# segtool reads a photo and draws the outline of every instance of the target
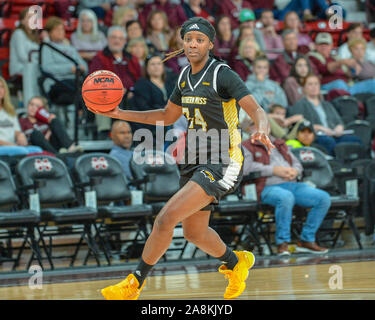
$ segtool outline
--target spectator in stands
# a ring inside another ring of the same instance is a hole
[[[261,50],[264,51],[266,48],[265,42],[264,40],[262,31],[256,28],[255,25],[255,15],[253,11],[249,9],[245,8],[245,9],[241,10],[239,18],[240,23],[239,28],[233,31],[235,38],[237,38],[237,41],[242,39],[248,36],[249,35],[244,32],[245,30],[244,29],[250,28],[252,33]],[[239,29],[239,35],[237,36],[238,31]]]
[[[146,4],[142,12],[143,19],[147,22],[148,18],[152,11],[163,11],[168,18],[168,23],[171,28],[179,27],[187,18],[184,10],[182,6],[177,2],[173,3],[168,0],[154,0],[153,2]]]
[[[126,23],[132,20],[136,20],[138,18],[138,14],[136,10],[134,8],[127,6],[123,6],[125,7],[120,7],[115,11],[114,12],[112,20],[112,26],[120,26],[124,28],[125,30],[126,24]]]
[[[269,74],[269,67],[270,63],[266,57],[259,57],[255,59],[253,66],[253,71],[254,73],[249,76],[247,82],[246,80],[246,85],[249,90],[258,103],[263,107],[267,113],[272,104],[277,103],[287,108],[288,105],[286,96],[282,89],[277,82],[273,81],[268,78]]]
[[[125,28],[127,36],[127,40],[129,41],[136,38],[140,38],[143,37],[143,33],[142,26],[138,20],[131,20],[127,22]]]
[[[39,50],[40,39],[37,29],[31,29],[29,24],[29,20],[32,16],[29,12],[29,8],[25,8],[20,12],[19,19],[20,22],[18,26],[12,34],[10,42],[10,57],[9,70],[10,76],[18,75],[22,75],[26,65],[29,60],[29,55],[30,51],[35,50]],[[34,59],[34,56],[30,57]]]
[[[238,18],[243,8],[252,9],[252,6],[250,1],[246,0],[223,0],[218,3],[217,3],[219,8],[217,14],[220,15],[224,15],[229,17],[231,25],[232,30],[234,30],[239,27],[239,20]]]
[[[175,84],[167,79],[161,56],[155,55],[147,58],[145,65],[145,78],[142,78],[137,81],[134,87],[134,99],[135,109],[141,111],[164,108],[174,88]],[[138,123],[134,123],[133,129],[145,128],[150,130],[156,138],[156,126],[150,125],[146,125]]]
[[[278,83],[282,84],[289,75],[292,67],[297,58],[303,56],[297,51],[298,47],[298,41],[297,34],[292,30],[288,29],[283,31],[282,36],[283,42],[283,46],[285,49],[276,59],[273,63],[270,72],[270,78]]]
[[[273,104],[270,108],[270,112],[268,113],[269,123],[270,121],[271,134],[273,137],[287,140],[288,139],[295,139],[299,125],[303,120],[303,115],[294,115],[290,117],[286,118],[287,109],[283,106],[279,104]]]
[[[297,130],[297,134],[295,139],[291,139],[286,141],[286,144],[291,147],[294,148],[308,147],[313,146],[313,145],[315,138],[315,132],[313,126],[311,122],[307,120],[304,120],[299,123]]]
[[[347,41],[339,47],[338,52],[338,57],[341,59],[347,59],[352,58],[352,55],[349,49],[348,45],[351,40],[356,39],[363,38],[363,28],[361,24],[359,23],[353,23],[348,26],[348,27],[346,31],[347,37]]]
[[[133,150],[131,149],[133,137],[131,127],[128,122],[119,120],[113,122],[111,130],[111,138],[114,144],[109,154],[119,160],[122,166],[124,172],[126,176],[129,180],[133,179],[132,173],[130,167],[130,162],[132,158],[133,154]]]
[[[107,10],[108,12],[111,8],[111,0],[80,0],[78,10],[79,12],[84,9],[90,9],[94,11],[98,18],[98,19],[102,19],[106,16]]]
[[[113,15],[114,17],[114,12],[121,8],[128,7],[135,9],[134,1],[132,0],[115,0],[115,1],[111,3],[111,7],[106,13],[104,20],[105,25],[109,27],[110,26],[112,25]]]
[[[313,12],[317,14],[319,18],[325,20],[331,15],[328,9],[330,4],[327,0],[306,0],[308,1],[300,0],[291,0],[286,7],[279,11],[277,17],[279,20],[283,20],[286,14],[291,11],[297,12],[300,18],[304,21],[313,21],[317,19],[317,17],[313,15]]]
[[[296,59],[291,69],[290,74],[283,83],[283,88],[287,97],[289,105],[294,105],[298,101],[303,98],[303,84],[307,75],[311,74],[312,72],[311,66],[308,58],[301,56]]]
[[[76,88],[75,78],[77,69],[74,63],[66,58],[60,53],[45,45],[42,50],[42,59],[41,66],[45,72],[52,74],[56,79],[66,84],[56,83],[51,79],[47,79],[45,82],[45,89],[50,98],[53,102],[59,101],[61,103],[72,104],[74,101],[74,95],[77,89]],[[88,70],[87,62],[80,56],[78,52],[69,42],[65,37],[64,21],[57,17],[49,17],[44,28],[48,33],[49,39],[48,43],[53,47],[70,57],[76,62],[81,73],[86,74]]]
[[[10,41],[9,70],[10,77],[22,76],[22,86],[24,98],[24,103],[35,94],[39,94],[39,90],[36,75],[38,75],[38,55],[40,40],[38,30],[30,28],[29,21],[31,14],[29,14],[29,8],[25,8],[20,12],[19,19],[20,22],[18,26],[12,34]]]
[[[118,75],[127,91],[127,95],[124,97],[123,102],[133,97],[132,91],[135,83],[141,76],[141,68],[137,59],[128,53],[125,49],[126,37],[124,29],[118,26],[114,26],[109,28],[107,37],[108,45],[94,57],[90,66],[90,73],[99,70],[110,70]],[[98,124],[99,138],[107,138],[111,127],[111,122],[110,118],[98,115],[95,115],[97,126]]]
[[[357,63],[357,67],[355,68],[355,72],[353,76],[354,79],[359,81],[364,80],[371,79],[375,78],[375,64],[371,62],[366,59],[366,49],[367,43],[362,37],[357,39],[353,39],[349,42],[348,46],[353,58]]]
[[[296,33],[298,41],[298,47],[305,46],[310,50],[314,50],[315,46],[314,43],[311,38],[307,33],[300,33],[299,31],[301,26],[301,22],[296,12],[292,11],[290,11],[285,15],[283,29],[285,30],[289,29],[294,31]]]
[[[76,5],[76,1],[74,0],[60,0],[53,3],[56,11],[56,15],[60,17],[65,20],[69,20],[72,16],[73,14],[73,10],[74,10]]]
[[[370,30],[370,40],[367,45],[367,59],[371,62],[375,64],[375,28],[374,28]]]
[[[127,47],[130,41],[137,38],[143,38],[143,32],[141,23],[137,20],[131,20],[126,23],[126,26],[127,42],[126,47]],[[157,50],[153,44],[145,39],[147,46],[147,50],[149,54],[154,54]]]
[[[258,46],[260,51],[263,52],[265,47],[263,37],[261,30],[257,29],[255,29],[245,23],[240,25],[238,38],[236,36],[236,41],[234,46],[232,47],[231,52],[230,64],[234,69],[235,65],[235,60],[240,58],[239,54],[238,52],[241,41],[245,39],[250,39],[256,42]],[[255,35],[255,31],[256,31],[261,34],[260,35],[263,43],[263,47],[259,44],[258,39]],[[247,10],[246,8],[242,11]],[[235,34],[235,32],[232,33]]]
[[[240,42],[239,49],[239,54],[236,58],[232,64],[234,69],[239,75],[243,81],[246,81],[249,75],[253,74],[253,64],[256,58],[264,55],[260,50],[258,45],[253,39],[249,38],[245,38]]]
[[[260,20],[263,26],[262,30],[266,48],[266,50],[279,51],[281,52],[284,48],[282,38],[276,33],[274,16],[272,10],[264,10],[261,14]],[[266,52],[267,56],[270,60],[274,60],[281,54],[278,52]]]
[[[171,59],[170,59],[164,62],[165,66],[170,69],[175,75],[179,75],[180,71],[184,67],[189,63],[187,58],[185,55],[181,55]],[[175,28],[169,43],[169,52],[172,52],[180,49],[183,48],[183,40],[180,33],[181,27],[177,27],[179,28]]]
[[[290,255],[288,248],[291,238],[292,211],[295,204],[307,208],[311,208],[307,215],[306,222],[304,223],[300,237],[296,247],[296,252],[306,252],[318,254],[325,253],[329,250],[318,246],[315,241],[316,234],[328,211],[331,204],[329,194],[322,190],[311,187],[304,183],[297,182],[297,178],[302,174],[303,168],[301,164],[286,145],[284,140],[271,137],[271,140],[276,148],[272,149],[270,155],[260,142],[251,143],[251,139],[243,142],[244,150],[244,175],[254,172],[260,172],[261,177],[255,180],[257,194],[258,198],[263,204],[267,204],[275,207],[276,232],[275,236],[277,247],[277,253],[280,255]]]
[[[11,156],[16,155],[25,155],[31,153],[38,153],[43,151],[40,147],[33,146],[29,146],[26,136],[22,133],[17,116],[15,109],[11,102],[8,86],[4,78],[0,77],[0,155],[7,155]]]
[[[169,42],[172,35],[168,22],[168,19],[164,11],[160,10],[155,10],[150,13],[147,20],[147,40],[154,45],[156,49],[160,52],[166,52],[168,49]]]
[[[206,10],[202,8],[202,4],[203,0],[189,0],[182,3],[182,6],[185,12],[187,19],[194,17],[201,17],[206,19],[212,23],[212,25],[215,21],[214,17],[211,16]]]
[[[48,102],[44,97],[36,96],[31,98],[27,107],[27,116],[19,120],[20,125],[23,132],[26,136],[30,144],[41,147],[44,150],[55,154],[59,153],[83,151],[82,147],[76,145],[67,133],[65,128],[61,121],[53,114],[48,112]]]
[[[78,24],[77,29],[71,36],[71,42],[72,44],[80,54],[82,58],[89,62],[93,59],[97,52],[103,50],[107,44],[107,40],[103,32],[98,29],[98,25],[97,18],[95,14],[91,9],[85,9],[80,12],[79,16],[79,20]]]
[[[130,54],[138,59],[139,65],[143,68],[145,64],[146,57],[147,57],[149,53],[148,51],[148,47],[145,40],[142,38],[137,38],[129,41],[127,45],[126,49]]]
[[[334,149],[337,143],[349,142],[354,143],[361,143],[359,138],[351,135],[344,135],[344,124],[340,116],[330,102],[323,100],[320,90],[320,81],[318,76],[312,74],[306,77],[303,89],[304,91],[305,97],[299,101],[292,107],[288,109],[288,115],[294,115],[299,114],[311,122],[317,135],[316,142],[325,148],[330,155],[334,155]]]
[[[231,24],[229,16],[223,15],[216,19],[215,27],[216,33],[216,37],[214,45],[214,51],[217,56],[229,63],[231,58],[231,51],[235,43],[235,39],[232,33]]]
[[[331,52],[333,45],[332,36],[328,33],[319,33],[315,39],[316,47],[316,51],[313,51],[308,54],[312,66],[321,77],[322,89],[328,91],[335,89],[340,89],[345,90],[352,95],[360,93],[375,93],[375,79],[370,79],[354,83],[355,84],[348,84],[349,81],[354,73],[356,68],[358,68],[358,63],[353,58],[347,59],[336,59],[332,56]]]

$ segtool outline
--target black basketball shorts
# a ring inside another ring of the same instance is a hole
[[[227,165],[221,164],[189,165],[180,170],[180,189],[189,181],[193,181],[200,185],[207,194],[207,195],[215,197],[214,204],[218,202],[222,197],[236,190],[240,183],[241,183],[243,170],[242,169],[242,165],[234,162]],[[213,210],[213,205],[211,204],[200,210]]]

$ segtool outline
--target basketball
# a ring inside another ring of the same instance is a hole
[[[112,110],[118,106],[122,99],[125,91],[122,82],[118,76],[114,73],[110,71],[104,70],[100,70],[94,72],[87,76],[82,86],[82,96],[85,103],[87,107],[96,111],[103,112],[107,112]]]

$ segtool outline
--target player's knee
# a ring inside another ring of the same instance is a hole
[[[164,213],[158,215],[155,220],[154,225],[154,229],[155,227],[157,231],[164,232],[173,231],[173,230],[177,223],[176,222],[174,218],[173,220],[173,215],[168,212],[164,212]]]

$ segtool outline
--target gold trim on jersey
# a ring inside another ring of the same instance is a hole
[[[228,127],[229,133],[230,142],[230,146],[229,153],[230,159],[238,163],[242,166],[243,158],[242,152],[240,148],[241,140],[241,136],[237,128],[239,122],[237,109],[236,104],[236,99],[232,99],[227,102],[222,102],[224,119]]]

